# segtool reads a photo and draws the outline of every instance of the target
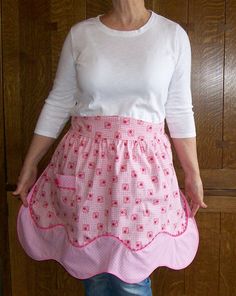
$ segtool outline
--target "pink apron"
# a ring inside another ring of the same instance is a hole
[[[58,145],[49,163],[28,194],[27,198],[29,205],[28,209],[22,205],[19,211],[17,221],[17,229],[19,241],[27,254],[35,260],[44,260],[53,259],[57,261],[73,276],[80,279],[84,279],[103,272],[108,272],[115,275],[125,282],[134,283],[144,280],[159,266],[165,266],[175,269],[181,269],[187,267],[195,257],[199,242],[199,235],[197,225],[194,218],[189,217],[190,209],[187,200],[179,187],[173,164],[171,145],[168,137],[164,130],[164,123],[152,123],[130,117],[114,116],[71,116],[71,126]]]

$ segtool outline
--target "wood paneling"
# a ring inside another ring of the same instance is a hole
[[[19,128],[20,120],[20,113],[21,107],[20,100],[16,100],[19,96],[19,48],[18,44],[19,40],[19,29],[18,10],[15,8],[19,5],[17,0],[12,0],[6,1],[2,0],[1,3],[1,78],[0,125],[0,160],[1,164],[0,181],[0,195],[1,199],[0,212],[1,221],[0,234],[0,248],[1,266],[2,270],[1,275],[1,283],[4,285],[2,291],[3,289],[4,296],[11,296],[11,279],[10,262],[8,232],[7,213],[7,203],[5,187],[9,174],[13,173],[14,170],[8,171],[7,166],[6,159],[8,159],[8,163],[14,163],[17,168],[20,164],[20,160],[19,153],[17,156],[15,151],[21,151],[22,147],[21,139],[18,134],[14,134],[14,131]],[[11,139],[11,144],[10,146],[5,135],[8,133]],[[9,109],[13,110],[14,117],[9,117]],[[9,129],[6,128],[8,125]]]
[[[220,190],[236,190],[236,171],[233,169],[217,169],[211,168],[213,169],[202,169],[201,171],[201,175],[202,181],[204,184],[204,189],[213,190],[215,189]],[[184,174],[183,170],[180,169],[176,169],[176,173],[177,173],[180,185],[183,186],[184,182]]]
[[[5,141],[7,165],[6,170],[8,183],[12,181],[14,183],[17,178],[17,169],[21,167],[22,158],[23,140],[21,132],[22,114],[22,102],[20,98],[20,49],[19,45],[20,41],[19,12],[17,8],[19,4],[17,0],[2,0],[2,19],[3,61],[3,78],[4,106]]]
[[[236,280],[235,282],[236,274],[235,262],[236,256],[236,211],[233,213],[225,213],[224,211],[221,215],[221,225],[220,256],[219,260],[220,264],[219,295],[221,296],[230,295],[236,295]],[[234,207],[235,210],[235,204]]]
[[[198,216],[197,221],[199,228],[200,240],[199,247],[197,255],[197,260],[190,265],[190,266],[186,268],[186,288],[185,295],[191,295],[195,296],[206,295],[218,295],[219,271],[220,273],[219,258],[220,234],[220,213],[208,213],[202,213]]]
[[[158,13],[172,20],[177,22],[181,25],[187,30],[188,22],[188,0],[181,0],[177,1],[173,0],[168,1],[162,0],[160,0],[155,2],[156,3],[155,7]]]
[[[10,289],[11,285],[10,266],[9,262],[10,260],[9,251],[8,230],[8,226],[6,216],[7,218],[7,207],[5,186],[6,178],[6,168],[4,164],[5,156],[5,144],[4,121],[4,107],[3,100],[4,96],[3,85],[3,76],[1,70],[0,75],[0,169],[1,167],[0,174],[0,226],[1,224],[0,231],[0,295],[7,295],[11,296],[11,291]],[[3,43],[2,28],[2,24],[0,21],[0,57],[4,56],[3,55]],[[3,12],[2,2],[0,2],[0,16]],[[0,60],[0,69],[3,69],[2,58]]]
[[[189,32],[189,36],[191,40],[192,50],[192,88],[195,111],[195,115],[197,127],[197,133],[199,162],[201,169],[216,168],[222,168],[222,148],[216,145],[216,141],[222,141],[223,137],[222,131],[223,125],[223,87],[224,55],[224,33],[218,29],[220,24],[224,24],[225,20],[225,4],[223,0],[189,0],[189,22],[191,25]]]
[[[192,50],[192,90],[197,132],[197,143],[199,163],[204,187],[205,198],[208,208],[199,210],[196,219],[199,228],[200,240],[199,250],[195,259],[185,270],[172,270],[166,267],[157,268],[151,275],[153,292],[153,296],[163,295],[196,296],[200,295],[215,296],[236,296],[236,270],[235,266],[236,258],[236,180],[236,148],[235,85],[234,80],[236,68],[235,62],[236,58],[236,2],[232,0],[168,0],[146,0],[144,5],[160,14],[179,23],[189,34]],[[112,1],[93,0],[40,0],[1,0],[2,18],[1,43],[3,78],[2,99],[0,122],[0,162],[5,161],[5,169],[0,172],[0,184],[9,191],[7,201],[4,196],[5,192],[1,191],[0,217],[2,226],[0,236],[4,243],[0,245],[0,255],[3,255],[5,292],[5,296],[24,296],[41,296],[84,295],[84,289],[81,281],[69,275],[59,263],[53,260],[36,261],[27,256],[18,242],[16,230],[16,219],[21,202],[13,198],[10,191],[13,190],[32,136],[38,116],[52,86],[63,41],[70,26],[81,20],[101,14],[112,8]],[[55,148],[70,125],[70,121],[40,163],[38,173],[40,174],[48,162]],[[176,154],[173,149],[175,167],[180,186],[184,191],[184,176]],[[7,232],[9,239],[8,247]]]
[[[223,139],[228,145],[224,147],[223,152],[223,163],[224,167],[236,169],[236,85],[235,81],[236,73],[236,15],[236,1],[232,0],[226,0],[225,4],[226,8],[225,14],[226,14],[224,30],[225,32],[225,57],[224,94],[224,122],[223,133],[224,131]]]

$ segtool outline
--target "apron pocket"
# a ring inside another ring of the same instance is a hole
[[[76,186],[76,177],[72,175],[65,175],[56,173],[56,177],[55,181],[58,187],[61,188],[75,190]]]

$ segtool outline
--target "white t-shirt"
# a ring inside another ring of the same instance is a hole
[[[38,119],[34,133],[42,135],[57,138],[71,115],[91,116],[98,115],[120,115],[157,123],[166,120],[171,138],[196,137],[196,132],[191,91],[191,47],[187,33],[179,24],[150,10],[151,15],[148,21],[139,29],[128,31],[112,29],[101,22],[100,15],[78,22],[71,27],[64,41],[53,86],[45,102]]]

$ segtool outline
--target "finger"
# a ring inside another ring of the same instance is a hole
[[[18,195],[19,193],[19,189],[16,190],[11,193],[14,195]]]
[[[193,204],[191,212],[191,215],[189,216],[194,217],[195,216],[199,208],[199,205],[194,203]]]
[[[25,207],[29,207],[28,206],[27,198],[25,196],[21,196],[21,198],[19,198],[22,202]]]
[[[20,187],[15,191],[11,193],[15,193],[17,199],[22,201],[24,205],[25,206],[27,207],[28,206],[27,199],[28,192],[24,189],[22,187],[24,186],[21,186],[21,189]]]
[[[201,207],[205,208],[209,207],[202,201],[200,205]]]
[[[28,205],[27,201],[28,191],[24,191],[23,196],[22,194],[22,199],[23,205],[27,207]]]
[[[17,195],[19,195],[22,190],[23,190],[23,186],[22,185],[18,185],[15,191],[12,192],[12,194]]]
[[[20,199],[19,196],[20,194],[21,196],[21,190],[18,190],[11,193],[15,196],[13,197]]]

